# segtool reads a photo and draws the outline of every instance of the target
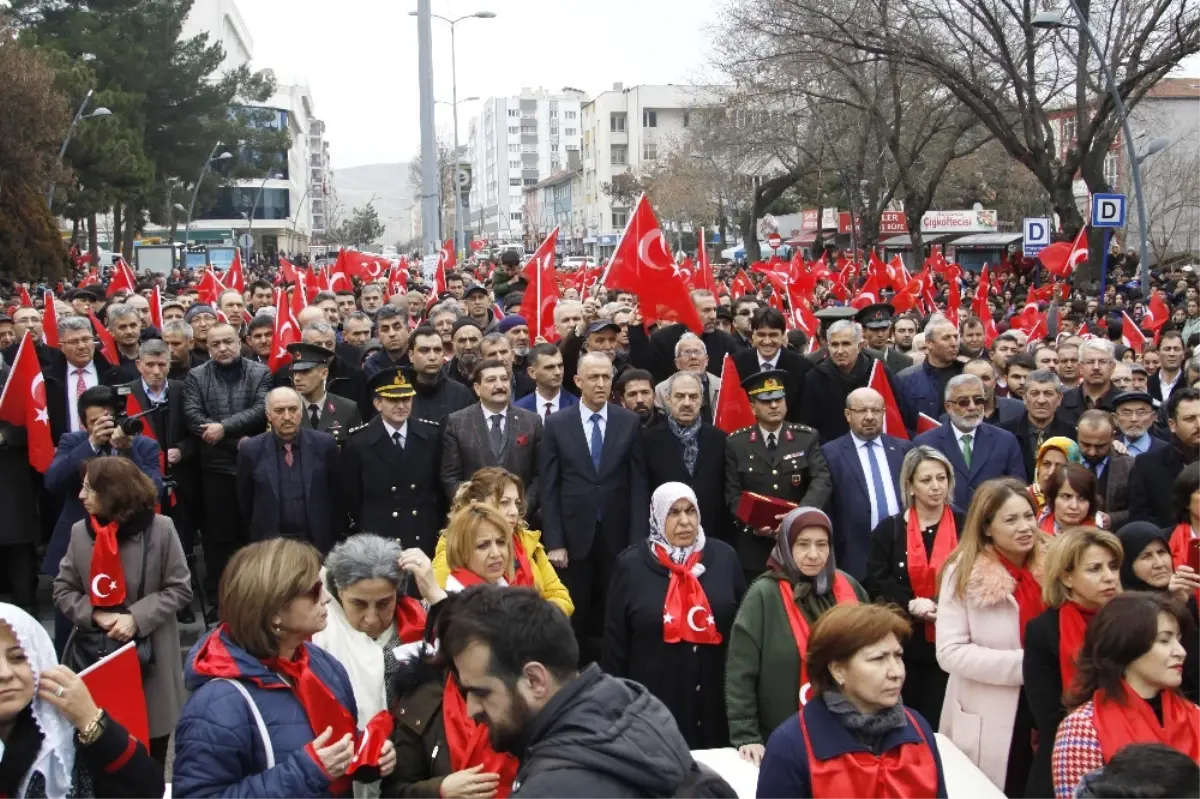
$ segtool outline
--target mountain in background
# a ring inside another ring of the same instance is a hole
[[[408,241],[413,237],[410,228],[410,208],[414,202],[408,182],[409,162],[399,162],[342,168],[333,170],[333,183],[343,218],[347,217],[352,209],[372,202],[386,230],[381,244],[393,245],[398,241]]]

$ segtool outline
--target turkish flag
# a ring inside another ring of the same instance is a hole
[[[987,302],[990,285],[988,281],[988,267],[986,264],[982,270],[976,292],[972,302],[972,313],[983,322],[985,331],[985,346],[990,347],[998,334],[992,314]]]
[[[717,400],[717,406],[714,412],[714,425],[725,432],[730,433],[755,423],[755,418],[748,395],[740,384],[740,377],[731,355],[726,353],[722,367],[720,391]]]
[[[58,348],[59,344],[58,337],[58,325],[54,294],[49,291],[44,291],[44,304],[41,325],[42,323],[43,340],[47,347]]]
[[[387,290],[389,297],[399,294],[406,294],[408,290],[408,272],[403,259],[390,267]]]
[[[457,264],[455,245],[453,239],[450,239],[445,241],[439,252],[439,267],[443,269],[443,275],[445,270],[453,270]]]
[[[150,302],[151,323],[157,330],[161,331],[163,326],[162,307],[162,301],[160,289],[157,284],[153,287]]]
[[[918,414],[916,431],[918,435],[938,428],[942,425],[939,421],[922,412]]]
[[[452,269],[455,264],[455,256],[452,242],[447,241],[439,251],[438,256],[438,261],[434,277],[434,285],[426,304],[427,308],[431,308],[439,302],[441,297],[447,290],[446,274],[448,269]]]
[[[229,268],[224,274],[224,280],[222,281],[227,288],[236,290],[244,293],[245,289],[245,282],[244,273],[239,250],[235,249],[232,262]]]
[[[704,228],[700,228],[697,244],[696,262],[697,266],[692,279],[692,285],[697,289],[708,290],[716,295],[716,283],[714,274],[709,261],[706,243],[706,232]]]
[[[299,342],[301,337],[297,320],[293,310],[293,304],[289,304],[281,291],[276,304],[275,324],[273,334],[272,350],[267,364],[272,374],[291,362],[291,357],[287,350],[288,345]],[[291,289],[293,295],[303,293],[302,289],[298,286]]]
[[[282,282],[295,284],[299,282],[299,276],[296,267],[284,258],[280,257],[280,267],[279,278]]]
[[[96,337],[101,341],[101,351],[106,360],[114,367],[120,365],[120,358],[118,349],[111,334],[95,315],[93,311],[89,311],[89,315],[93,326]]]
[[[35,307],[27,289],[24,284],[17,284],[18,295],[20,302],[20,307],[24,308]]]
[[[1087,228],[1083,226],[1074,241],[1070,244],[1063,242],[1056,242],[1045,247],[1037,256],[1038,260],[1054,275],[1065,278],[1071,276],[1080,263],[1086,262],[1088,255]]]
[[[215,306],[221,292],[225,290],[225,287],[217,277],[214,270],[211,266],[203,270],[201,278],[196,287],[198,292],[198,298],[200,303],[207,304]]]
[[[43,377],[38,359],[32,334],[26,330],[0,398],[0,419],[26,429],[29,461],[39,472],[44,473],[53,459],[55,449],[51,436]]]
[[[140,663],[138,659],[135,641],[130,641],[115,652],[103,658],[77,674],[87,687],[94,703],[103,710],[145,746],[149,746],[148,716]]]
[[[876,359],[872,365],[871,373],[867,387],[876,391],[883,397],[885,410],[883,432],[888,435],[907,440],[908,436],[899,407],[882,361]]]
[[[554,324],[554,314],[560,295],[556,279],[555,260],[556,244],[559,230],[557,226],[539,246],[522,271],[528,286],[524,296],[533,300],[533,304],[523,298],[523,306],[537,311],[526,315],[527,320],[531,321],[535,329],[534,336],[541,336],[551,343],[558,339],[558,334]]]
[[[671,254],[647,197],[644,193],[640,198],[623,236],[614,253],[602,282],[606,287],[629,290],[637,295],[642,318],[649,323],[662,320],[671,323],[681,322],[698,335],[704,332],[703,323],[691,300],[684,276]]]
[[[1142,321],[1142,329],[1158,332],[1170,318],[1170,310],[1163,299],[1161,291],[1154,290]]]
[[[1143,351],[1147,341],[1146,337],[1138,326],[1126,312],[1122,311],[1122,338],[1125,345],[1139,354]]]
[[[731,283],[730,292],[734,299],[748,295],[754,295],[755,288],[753,283],[746,273],[744,269],[739,269]]]
[[[118,291],[123,289],[131,292],[135,291],[136,280],[132,271],[122,258],[118,258],[114,265],[114,274],[108,285],[106,292],[106,297],[111,297]]]

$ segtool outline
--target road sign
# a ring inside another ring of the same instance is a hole
[[[1091,203],[1091,227],[1118,228],[1124,227],[1126,216],[1126,196],[1122,194],[1099,194],[1092,194]]]
[[[767,244],[773,249],[778,249],[782,244],[782,237],[777,233],[771,233],[767,238]]]
[[[1050,244],[1052,226],[1050,218],[1024,218],[1023,223],[1023,253],[1025,257],[1030,258],[1036,257],[1040,251]]]
[[[253,244],[253,239],[249,233],[242,233],[238,238],[238,242],[240,247],[245,248],[250,248]]]

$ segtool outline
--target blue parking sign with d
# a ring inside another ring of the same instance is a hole
[[[1091,226],[1102,228],[1119,228],[1124,227],[1126,218],[1126,196],[1122,194],[1106,194],[1098,193],[1091,196]]]
[[[1050,244],[1051,236],[1051,218],[1024,218],[1023,223],[1023,253],[1025,257],[1032,258],[1037,256],[1039,252]]]

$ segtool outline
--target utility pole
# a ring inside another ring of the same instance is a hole
[[[423,237],[422,246],[424,255],[436,254],[442,245],[438,239],[439,176],[437,146],[435,129],[432,55],[432,23],[431,0],[418,0],[417,6],[418,38],[418,68],[420,105],[421,159]]]

